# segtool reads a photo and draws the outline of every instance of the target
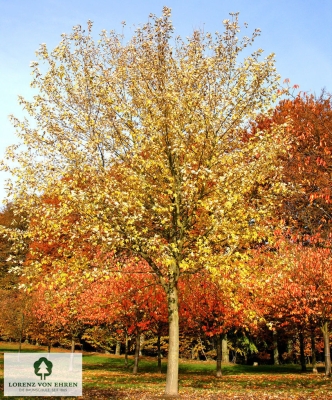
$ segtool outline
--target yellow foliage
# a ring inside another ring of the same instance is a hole
[[[11,148],[6,155],[19,165],[11,168],[16,181],[9,194],[16,198],[16,206],[39,223],[30,225],[30,239],[54,237],[65,229],[69,248],[74,252],[77,237],[87,236],[92,246],[101,246],[104,252],[125,250],[148,262],[165,285],[170,278],[169,270],[176,265],[176,280],[182,271],[204,267],[217,272],[229,255],[252,240],[256,240],[262,228],[260,221],[273,213],[274,200],[284,189],[277,181],[281,171],[276,161],[279,153],[285,150],[280,127],[268,135],[262,132],[244,141],[245,125],[259,113],[268,113],[277,95],[278,76],[275,69],[273,54],[261,59],[262,50],[255,51],[241,62],[238,57],[243,49],[252,43],[258,31],[250,38],[237,39],[239,28],[237,14],[233,15],[233,22],[225,20],[225,34],[210,35],[196,30],[186,42],[172,38],[173,30],[168,9],[164,8],[163,16],[137,29],[131,40],[125,45],[120,35],[103,31],[97,43],[90,36],[91,22],[88,35],[77,26],[70,35],[62,35],[62,42],[52,51],[48,51],[44,43],[36,54],[49,68],[42,74],[37,61],[32,63],[33,85],[40,93],[30,102],[20,98],[20,102],[36,123],[32,128],[27,120],[21,121],[11,117],[23,145],[22,151]],[[81,215],[78,223],[70,225],[68,221],[74,213]],[[58,201],[56,205],[45,202],[45,195]]]

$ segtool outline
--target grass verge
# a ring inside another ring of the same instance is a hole
[[[182,360],[180,364],[179,385],[179,399],[199,400],[204,399],[218,400],[229,399],[245,400],[250,399],[264,400],[270,399],[325,400],[332,399],[332,379],[325,379],[322,366],[317,374],[313,374],[309,366],[307,373],[301,373],[299,365],[258,366],[258,367],[228,364],[223,366],[223,378],[215,378],[215,362],[196,362]],[[139,374],[133,376],[132,371],[133,359],[129,357],[129,367],[124,366],[124,357],[95,353],[83,353],[83,399],[115,399],[142,400],[165,399],[163,394],[165,383],[166,362],[163,362],[161,374],[157,372],[157,363],[155,358],[143,357],[140,361]],[[3,397],[3,352],[17,352],[17,344],[7,343],[0,343],[0,399],[71,399],[67,397]],[[22,352],[45,352],[47,348],[34,346],[23,344]],[[56,352],[67,351],[58,348]]]

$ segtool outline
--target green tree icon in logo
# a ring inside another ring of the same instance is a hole
[[[44,357],[41,357],[39,360],[34,363],[34,369],[35,375],[40,376],[41,378],[41,380],[45,380],[45,377],[51,375],[53,365],[51,361]]]

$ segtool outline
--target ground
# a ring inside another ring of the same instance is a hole
[[[298,400],[332,400],[332,379],[325,379],[322,366],[320,366],[318,374],[313,374],[309,365],[307,373],[300,373],[300,365],[260,366],[256,367],[230,364],[223,365],[223,378],[216,378],[214,372],[216,363],[208,361],[193,362],[186,360],[181,360],[180,365],[179,394],[178,399],[202,400],[226,400],[230,399],[245,400],[291,399]],[[167,399],[164,395],[166,360],[163,364],[163,374],[157,373],[157,362],[155,358],[143,357],[140,362],[140,371],[136,376],[131,373],[133,359],[129,358],[129,367],[124,366],[124,356],[116,356],[108,354],[90,353],[83,353],[83,397],[74,399],[97,399],[142,400]],[[0,399],[3,398],[3,352],[17,351],[17,344],[0,343]],[[45,352],[47,348],[28,345],[23,345],[23,351]],[[46,397],[50,399],[60,400],[62,397]],[[4,399],[21,399],[18,397],[7,397]],[[28,397],[32,399],[43,399],[43,397]],[[61,349],[57,349],[53,351],[68,351]],[[62,398],[66,400],[71,400],[67,397]]]

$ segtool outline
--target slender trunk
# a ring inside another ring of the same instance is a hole
[[[196,348],[194,343],[192,343],[191,352],[191,359],[194,360],[196,359]]]
[[[117,340],[116,342],[116,346],[115,355],[120,355],[121,353],[121,341]]]
[[[218,335],[217,336],[217,358],[216,371],[216,375],[217,377],[221,377],[222,375],[222,367],[221,369],[222,361],[222,335],[220,334]]]
[[[125,341],[125,366],[128,367],[128,358],[129,346],[129,342],[127,333],[126,332]]]
[[[160,334],[158,334],[157,341],[157,347],[158,363],[158,372],[160,373],[162,372],[161,355],[161,351]]]
[[[303,332],[301,332],[299,333],[300,351],[300,358],[301,370],[302,372],[306,372],[307,371],[306,367],[306,363],[304,349],[304,337]]]
[[[227,343],[227,335],[225,334],[222,340],[222,362],[227,363],[229,363],[229,351]]]
[[[295,359],[294,361],[293,345],[293,341],[290,339],[288,339],[287,344],[287,351],[289,355],[290,360],[294,363]]]
[[[208,360],[204,350],[204,346],[202,342],[201,338],[199,335],[198,339],[200,343],[200,348],[203,355],[206,361]]]
[[[22,341],[24,326],[24,314],[22,311],[21,321],[21,325],[19,335],[19,354],[21,351],[22,345]]]
[[[70,358],[69,371],[73,371],[74,351],[75,353],[75,337],[72,337],[71,342],[71,351]]]
[[[143,352],[145,340],[145,335],[143,334],[141,334],[140,339],[140,354],[138,355],[143,356]]]
[[[74,353],[75,351],[75,338],[72,338],[71,343],[71,353]]]
[[[330,346],[329,335],[328,322],[325,322],[321,328],[322,330],[324,342],[325,370],[325,375],[326,377],[330,377],[331,375],[331,363]]]
[[[316,358],[315,340],[315,335],[314,331],[312,331],[311,336],[311,345],[312,359],[312,363],[313,373],[318,373],[317,369]]]
[[[169,330],[169,339],[168,356],[165,394],[167,395],[176,396],[178,393],[178,377],[179,355],[179,321],[178,298],[178,290],[177,286],[175,282],[169,282],[169,289],[167,294],[168,298],[168,308]]]
[[[139,357],[140,351],[140,334],[138,330],[136,333],[135,350],[135,355],[133,371],[134,374],[137,374],[138,372]]]
[[[279,363],[279,354],[278,349],[277,332],[275,331],[272,332],[273,338],[273,363],[274,365],[278,365]]]
[[[48,341],[48,353],[50,353],[51,349],[51,343],[52,342]]]

